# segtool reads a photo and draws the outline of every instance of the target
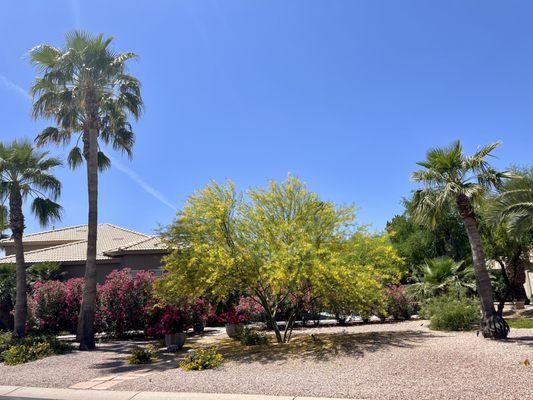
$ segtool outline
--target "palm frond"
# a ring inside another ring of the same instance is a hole
[[[60,220],[62,216],[62,207],[57,203],[51,200],[46,198],[36,197],[31,204],[31,209],[34,214],[37,218],[42,227],[49,225],[51,222]]]

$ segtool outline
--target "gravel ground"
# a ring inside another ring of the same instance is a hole
[[[138,343],[129,341],[125,342],[117,341],[117,342],[98,344],[97,351],[87,352],[74,351],[63,355],[54,356],[28,363],[14,366],[0,365],[0,385],[8,385],[65,388],[79,382],[86,381],[101,376],[141,369],[146,366],[131,366],[125,363],[124,359],[129,349]]]
[[[318,353],[297,347],[292,353],[258,353],[228,361],[221,368],[214,370],[185,372],[180,370],[170,370],[117,386],[116,390],[190,391],[203,392],[322,396],[354,398],[359,399],[506,399],[533,399],[533,367],[519,363],[527,358],[533,362],[533,330],[513,330],[509,342],[500,342],[485,340],[473,333],[446,333],[430,331],[423,321],[411,321],[403,323],[355,326],[344,329],[339,327],[310,329],[296,332],[297,335],[321,334],[345,331],[346,335]]]
[[[422,320],[401,323],[357,326],[345,328],[336,327],[296,330],[293,343],[289,346],[271,346],[269,352],[250,347],[246,352],[232,353],[222,367],[214,370],[185,372],[179,369],[168,369],[114,386],[114,390],[172,391],[322,396],[364,399],[506,399],[533,399],[533,367],[520,364],[526,358],[533,362],[533,330],[513,329],[507,343],[485,340],[473,333],[447,333],[430,331]],[[16,367],[0,366],[0,384],[5,385],[22,385],[66,387],[74,383],[110,373],[123,367],[121,355],[112,350],[123,351],[124,343],[102,346],[99,351],[58,356]],[[328,336],[333,333],[344,333],[340,335]]]

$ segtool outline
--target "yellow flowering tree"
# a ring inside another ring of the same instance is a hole
[[[374,302],[378,291],[392,278],[386,253],[378,251],[379,256],[369,258],[364,252],[371,252],[372,246],[356,240],[353,223],[355,216],[353,207],[338,207],[330,202],[322,201],[295,177],[290,176],[282,183],[271,181],[268,187],[248,190],[244,195],[237,193],[232,182],[221,185],[214,182],[192,195],[184,208],[163,235],[172,250],[164,261],[166,273],[159,283],[159,293],[168,301],[186,301],[196,297],[209,296],[222,300],[233,293],[247,291],[263,307],[267,321],[274,329],[277,341],[281,343],[289,342],[296,317],[300,311],[296,305],[290,310],[283,331],[276,321],[279,308],[288,302],[295,305],[311,292],[322,297],[329,291],[344,291],[357,305]]]

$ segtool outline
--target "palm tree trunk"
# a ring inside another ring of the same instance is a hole
[[[507,323],[495,312],[492,287],[488,271],[486,267],[484,252],[482,247],[480,234],[474,210],[469,198],[465,195],[459,195],[457,198],[457,204],[459,212],[464,224],[470,244],[473,258],[474,272],[476,283],[477,291],[480,298],[482,314],[482,321],[481,325],[483,336],[496,339],[506,338],[509,330]]]
[[[27,293],[26,270],[23,245],[24,217],[22,211],[22,199],[19,187],[15,185],[10,192],[10,225],[15,245],[16,273],[16,294],[13,337],[18,338],[24,337],[26,332],[27,306]]]
[[[98,124],[97,113],[93,111],[97,109],[93,96],[88,96],[87,103],[88,101],[89,114],[93,117],[86,136],[87,140],[86,152],[88,193],[88,224],[87,255],[82,302],[79,318],[78,329],[78,335],[80,342],[80,350],[91,350],[95,348],[94,327],[94,322],[96,306],[97,285],[96,276],[97,229],[98,225],[98,215],[97,217],[98,206]]]

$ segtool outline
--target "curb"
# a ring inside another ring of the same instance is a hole
[[[16,386],[0,386],[0,400],[10,398],[25,399],[74,400],[184,400],[341,400],[337,398],[312,397],[292,396],[283,396],[238,394],[200,393],[170,392],[153,392],[131,391],[92,390],[78,389],[64,389]]]

